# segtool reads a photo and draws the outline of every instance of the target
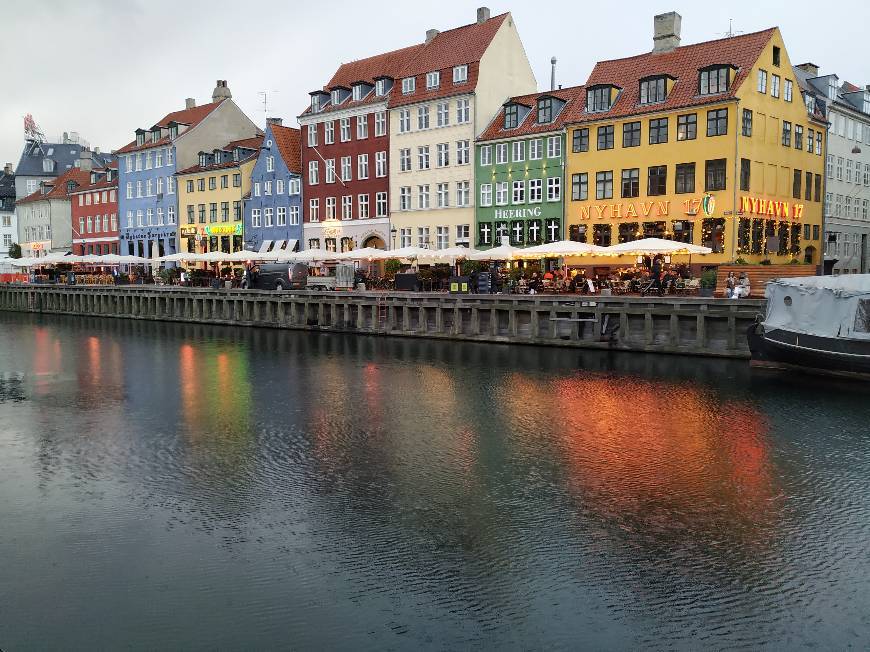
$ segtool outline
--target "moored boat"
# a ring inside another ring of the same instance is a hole
[[[777,279],[768,283],[765,293],[767,300],[766,315],[747,330],[752,366],[793,369],[806,372],[828,374],[870,380],[870,273],[865,275],[825,276]]]

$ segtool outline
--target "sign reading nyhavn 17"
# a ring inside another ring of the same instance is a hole
[[[798,219],[802,218],[804,205],[795,203],[769,200],[746,196],[742,196],[740,212],[742,214],[770,215],[771,216]]]

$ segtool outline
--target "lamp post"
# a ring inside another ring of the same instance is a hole
[[[397,230],[395,226],[391,227],[390,232],[392,239],[392,249],[396,249],[396,240]]]

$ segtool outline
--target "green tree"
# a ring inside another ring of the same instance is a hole
[[[20,259],[22,256],[22,252],[20,244],[16,243],[12,243],[9,247],[8,252],[8,256],[13,259]]]

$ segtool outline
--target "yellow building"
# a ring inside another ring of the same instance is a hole
[[[711,247],[714,253],[697,262],[714,265],[742,258],[749,262],[786,263],[793,259],[820,265],[826,121],[811,102],[804,102],[778,28],[687,46],[679,46],[680,16],[674,12],[655,17],[654,51],[634,57],[597,63],[586,84],[585,104],[568,128],[566,225],[571,238],[604,246],[646,237],[663,237]]]
[[[227,146],[208,152],[200,152],[198,165],[180,171],[176,174],[179,206],[178,227],[179,252],[202,253],[213,251],[231,252],[244,249],[244,219],[243,200],[252,191],[251,174],[259,154],[262,136],[230,142]],[[258,188],[256,192],[264,191]]]

